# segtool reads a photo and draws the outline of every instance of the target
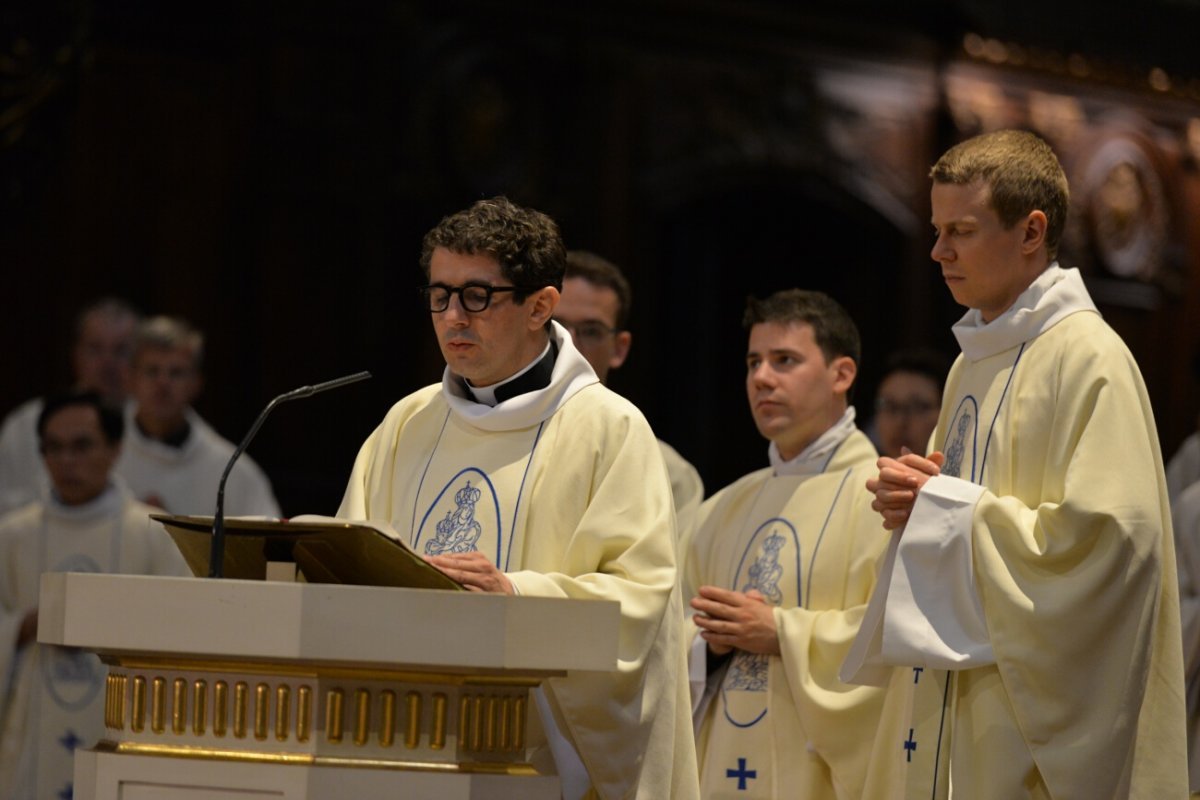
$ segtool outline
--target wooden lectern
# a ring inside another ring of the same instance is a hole
[[[94,650],[108,666],[104,739],[93,749],[76,751],[75,796],[79,800],[306,800],[310,798],[423,798],[485,800],[492,798],[559,798],[559,778],[533,755],[541,728],[531,691],[544,680],[574,670],[613,670],[617,663],[619,606],[616,602],[504,596],[458,591],[243,580],[47,573],[41,585],[39,642]]]

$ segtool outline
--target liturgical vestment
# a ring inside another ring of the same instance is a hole
[[[704,798],[805,798],[809,800],[857,800],[898,779],[894,763],[870,757],[883,703],[882,689],[844,684],[837,672],[860,623],[888,537],[863,488],[879,457],[871,443],[854,425],[851,408],[838,424],[795,459],[748,474],[702,504],[697,529],[689,539],[685,567],[685,598],[692,598],[701,584],[743,591],[758,590],[774,608],[781,655],[762,655],[736,650],[724,668],[708,677],[706,697],[697,710],[699,764]],[[691,650],[693,683],[704,675],[706,643],[696,634]]]
[[[65,506],[53,499],[27,505],[0,520],[0,643],[0,676],[5,676],[0,734],[0,796],[8,800],[56,800],[71,796],[74,748],[93,746],[103,733],[105,669],[95,655],[74,649],[31,643],[15,651],[16,636],[26,613],[38,607],[40,574],[48,571],[190,576],[191,572],[165,530],[148,516],[156,510],[135,501],[122,486],[112,485],[101,496],[81,506]]]
[[[506,399],[492,407],[474,401],[462,379],[446,371],[442,384],[424,388],[398,402],[360,449],[338,517],[387,521],[421,554],[479,551],[486,554],[522,595],[617,600],[621,605],[619,663],[613,673],[578,673],[546,682],[546,694],[553,716],[547,727],[557,730],[582,762],[595,795],[606,800],[688,798],[696,796],[694,749],[689,717],[672,496],[658,443],[641,413],[627,401],[601,385],[562,327],[553,323],[557,355],[548,387]],[[470,629],[449,634],[470,637]]]
[[[947,457],[941,474],[924,484],[904,531],[894,535],[875,594],[844,672],[866,681],[892,680],[890,701],[910,706],[910,721],[882,734],[908,768],[907,797],[1000,800],[1029,797],[1059,800],[1155,800],[1187,797],[1183,683],[1176,565],[1161,456],[1147,393],[1132,355],[1095,309],[1078,272],[1051,265],[1003,315],[987,324],[972,310],[953,329],[964,351],[951,370],[933,442]]]

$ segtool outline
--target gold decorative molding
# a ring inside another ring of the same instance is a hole
[[[475,764],[516,764],[523,763],[528,690],[523,681],[439,681],[413,685],[358,682],[329,685],[294,684],[285,677],[260,675],[260,681],[243,674],[220,679],[162,668],[143,674],[127,674],[114,667],[107,678],[105,720],[113,746],[148,748],[182,747],[203,752],[241,752],[255,759],[266,758],[276,742],[289,757],[345,758],[358,763],[403,763],[440,764],[455,759]],[[399,739],[405,759],[385,757]],[[226,736],[232,736],[225,747],[211,747]],[[314,730],[323,731],[320,742],[312,742]],[[314,714],[314,705],[325,713]]]

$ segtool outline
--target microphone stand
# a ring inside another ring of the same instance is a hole
[[[304,386],[278,396],[272,400],[260,414],[227,463],[220,479],[218,487],[216,508],[213,521],[213,532],[210,553],[210,565],[208,578],[223,578],[223,569],[225,534],[224,523],[224,495],[227,480],[236,461],[247,447],[271,411],[278,405],[284,402],[308,397],[314,394],[364,380],[372,377],[370,372],[365,371],[311,386]]]

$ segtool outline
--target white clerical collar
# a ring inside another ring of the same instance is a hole
[[[79,505],[70,505],[63,503],[51,485],[46,503],[47,512],[58,518],[79,521],[113,515],[119,510],[125,499],[125,491],[123,485],[113,476],[103,491],[93,499]]]
[[[1006,351],[1038,336],[1069,315],[1082,311],[1098,312],[1088,293],[1078,269],[1063,269],[1055,262],[1038,276],[1005,312],[989,323],[984,323],[979,309],[971,309],[953,326],[952,330],[966,358],[975,361]]]
[[[463,380],[446,368],[443,374],[442,393],[452,412],[467,424],[488,431],[506,431],[522,429],[537,425],[549,418],[568,400],[577,393],[599,381],[589,364],[574,346],[569,332],[557,322],[551,322],[550,333],[557,348],[549,385],[542,389],[523,393],[501,401],[492,407],[476,401]]]
[[[857,429],[855,422],[856,410],[852,407],[848,407],[840,419],[805,448],[795,457],[787,461],[783,460],[775,443],[771,442],[768,449],[769,460],[776,476],[812,475],[823,473],[837,448]]]
[[[485,387],[476,387],[464,378],[464,384],[477,403],[492,407],[496,406],[499,402],[496,397],[496,390],[519,379],[540,363],[551,350],[551,340],[547,336],[547,342],[543,351],[523,368],[508,378]]]

